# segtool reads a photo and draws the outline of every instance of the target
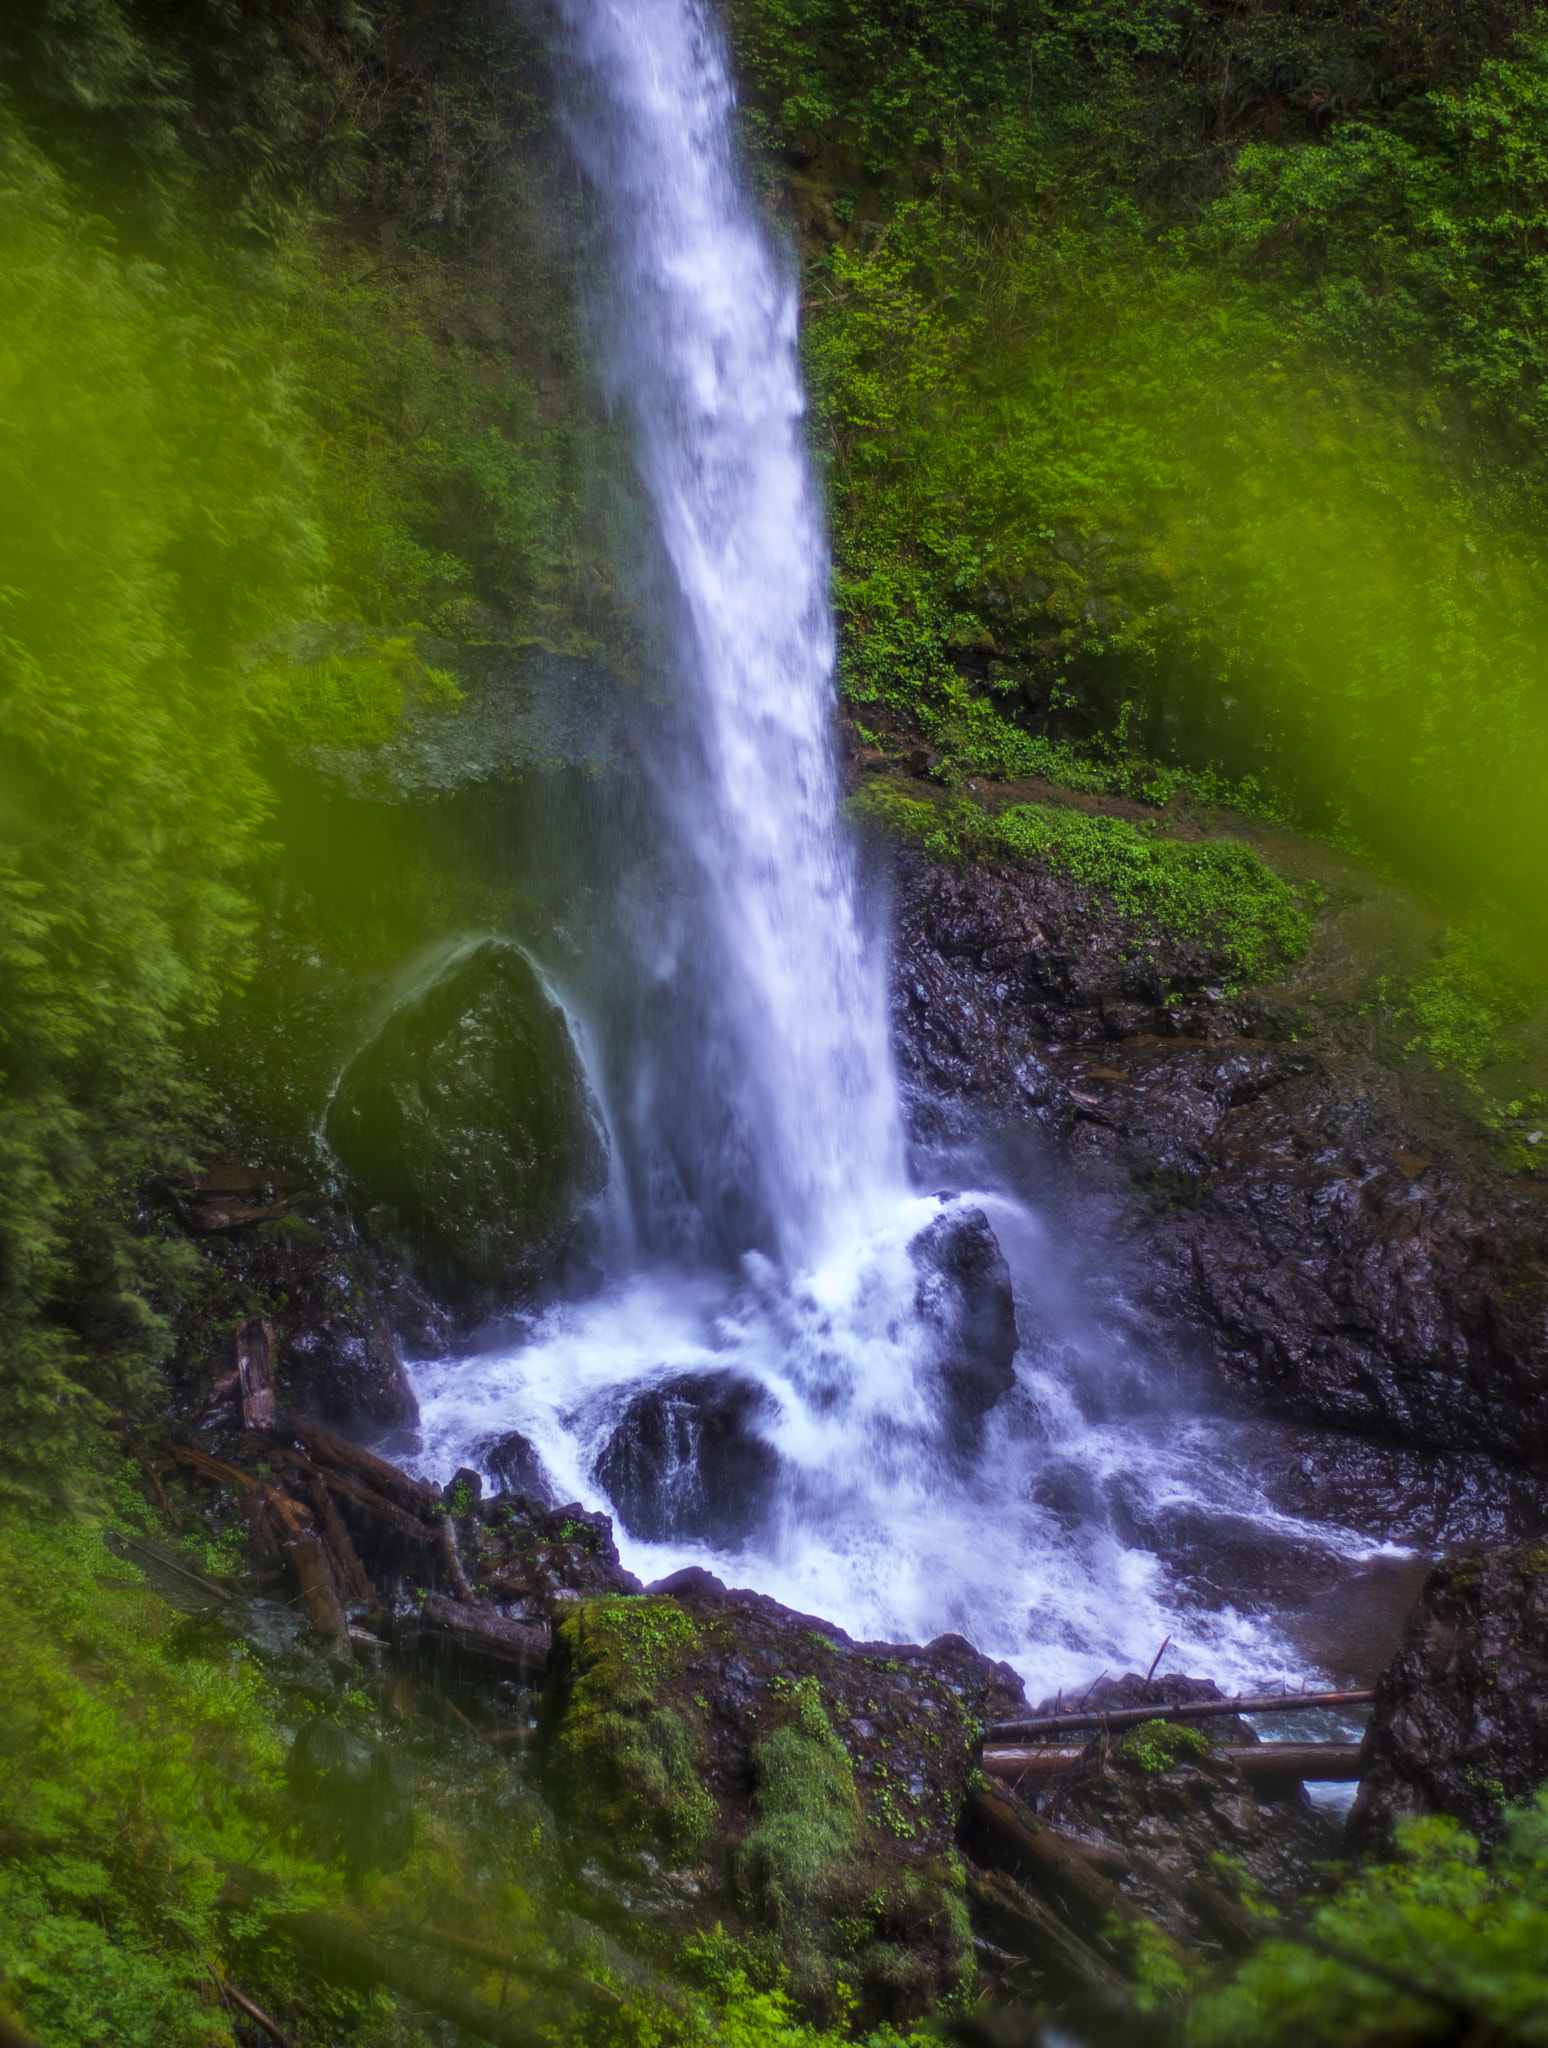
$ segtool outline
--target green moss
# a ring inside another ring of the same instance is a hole
[[[1035,804],[1017,804],[992,815],[965,799],[942,807],[904,794],[895,783],[877,780],[854,801],[856,816],[918,841],[933,858],[1008,857],[1062,874],[1106,896],[1115,912],[1150,933],[1176,941],[1205,941],[1224,952],[1242,981],[1260,980],[1304,954],[1311,939],[1316,892],[1310,887],[1296,888],[1279,876],[1248,845],[1229,839],[1181,841],[1118,818]]]
[[[643,1847],[682,1862],[702,1849],[718,1818],[715,1802],[699,1783],[695,1769],[702,1752],[702,1736],[687,1707],[662,1704],[657,1696],[679,1675],[700,1641],[694,1622],[675,1600],[618,1597],[585,1603],[559,1627],[564,1656],[563,1702],[552,1754],[567,1805],[578,1828],[610,1855]]]
[[[857,1850],[864,1829],[851,1761],[828,1721],[817,1679],[808,1676],[789,1691],[793,1718],[755,1743],[752,1752],[756,1786],[752,1803],[760,1821],[737,1855],[738,1887],[782,1928],[809,1910],[827,1889],[836,1867]]]
[[[1116,1760],[1146,1775],[1160,1775],[1177,1764],[1196,1760],[1209,1755],[1211,1746],[1208,1737],[1201,1731],[1182,1723],[1157,1721],[1143,1724],[1113,1744],[1111,1753]]]

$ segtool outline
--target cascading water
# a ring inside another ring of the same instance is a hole
[[[696,745],[669,760],[664,801],[699,868],[725,969],[719,1004],[723,1085],[732,1091],[743,1154],[780,1260],[809,1260],[903,1186],[903,1154],[880,970],[862,941],[850,851],[840,831],[831,731],[833,648],[822,525],[804,448],[794,280],[777,258],[737,178],[730,125],[733,103],[718,37],[703,7],[676,0],[561,0],[566,128],[601,206],[609,286],[592,313],[603,392],[632,425],[634,451],[671,577],[678,621],[673,651]]]
[[[1218,1432],[1103,1415],[1102,1368],[1039,1222],[1007,1197],[948,1201],[911,1193],[887,1028],[884,958],[866,941],[832,753],[833,651],[822,522],[803,444],[795,289],[737,175],[728,71],[715,25],[699,0],[557,0],[557,65],[566,129],[600,212],[607,284],[591,310],[599,381],[628,430],[666,573],[665,618],[681,709],[660,787],[703,955],[693,1088],[716,1101],[695,1142],[719,1156],[682,1163],[686,1114],[660,1080],[669,1065],[638,1035],[599,1077],[653,1262],[615,1279],[596,1301],[550,1311],[521,1344],[418,1368],[427,1465],[443,1473],[507,1430],[529,1437],[562,1497],[623,1510],[625,1556],[645,1577],[737,1548],[735,1576],[864,1635],[921,1638],[955,1627],[1051,1686],[1145,1654],[1165,1634],[1220,1676],[1265,1676],[1282,1666],[1274,1637],[1229,1606],[1184,1608],[1153,1554],[1120,1541],[1103,1499],[1224,1503],[1261,1527],[1274,1519],[1232,1468],[1230,1441]],[[974,1255],[972,1208],[985,1208],[1009,1259],[1026,1334],[1015,1391],[964,1402],[932,1300],[952,1287],[951,1257]],[[944,1224],[956,1249],[932,1275],[920,1235]],[[716,1209],[743,1234],[715,1271]],[[667,1229],[687,1187],[698,1191],[699,1226]],[[645,964],[635,1008],[644,1016],[653,971]],[[633,1156],[678,1159],[670,1174]]]

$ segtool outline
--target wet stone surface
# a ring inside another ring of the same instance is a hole
[[[1548,1780],[1548,1546],[1529,1544],[1498,1552],[1451,1559],[1434,1568],[1409,1618],[1398,1650],[1381,1677],[1365,1746],[1365,1773],[1347,1825],[1347,1844],[1359,1854],[1382,1854],[1390,1847],[1394,1824],[1411,1814],[1450,1813],[1488,1845],[1499,1838],[1504,1803],[1527,1796]]]

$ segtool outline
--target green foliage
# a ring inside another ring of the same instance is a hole
[[[1452,1068],[1467,1076],[1520,1053],[1513,1033],[1542,999],[1542,989],[1499,932],[1479,927],[1447,932],[1436,966],[1409,985],[1401,1015],[1413,1032],[1406,1049],[1425,1052],[1439,1068]]]
[[[0,21],[0,562],[0,1458],[0,1489],[68,1494],[83,1484],[103,1410],[157,1413],[168,1304],[187,1290],[193,1254],[154,1221],[156,1186],[186,1169],[209,1107],[188,1080],[184,1041],[242,981],[248,965],[247,873],[270,799],[254,765],[264,733],[293,745],[365,745],[386,737],[411,701],[455,704],[456,684],[414,653],[415,622],[465,636],[560,628],[572,559],[574,484],[566,406],[542,401],[480,272],[464,277],[444,210],[510,158],[532,116],[517,84],[520,32],[474,0],[441,49],[446,69],[478,67],[468,89],[431,77],[400,8],[129,7],[118,0],[49,1]],[[416,141],[439,152],[440,202],[415,202],[440,246],[372,273],[322,223],[318,208],[346,197],[409,201],[396,128],[407,100]],[[302,668],[277,668],[272,654],[302,622],[355,622],[349,646]]]
[[[222,1859],[260,1862],[306,1887],[319,1875],[273,1854],[274,1802],[283,1750],[266,1720],[256,1679],[241,1663],[217,1666],[180,1659],[173,1619],[91,1530],[0,1522],[0,1624],[8,1648],[0,1688],[0,1764],[4,1826],[32,1843],[24,1861],[0,1867],[0,1987],[22,2016],[59,2048],[101,2040],[213,2044],[231,2039],[205,1963],[221,1944],[214,1913]]]
[[[1204,940],[1222,949],[1243,981],[1260,980],[1303,955],[1311,938],[1313,893],[1293,888],[1244,843],[1229,839],[1178,840],[1120,818],[1043,805],[1015,804],[991,815],[977,804],[960,799],[944,808],[905,794],[895,784],[877,780],[854,802],[855,815],[916,839],[936,858],[1009,856],[1068,876],[1108,898],[1115,913],[1149,933],[1177,941]]]
[[[1481,1862],[1476,1843],[1448,1818],[1410,1823],[1402,1833],[1400,1861],[1359,1873],[1310,1917],[1318,1947],[1281,1939],[1266,1940],[1223,1986],[1197,1999],[1181,2033],[1187,2048],[1226,2048],[1226,2044],[1328,2044],[1371,2038],[1400,2044],[1452,2037],[1460,2007],[1475,2031],[1526,2042],[1548,2041],[1548,1989],[1540,1964],[1548,1944],[1548,1794],[1512,1811],[1504,1841],[1488,1864]],[[1396,1977],[1363,1971],[1361,1957]]]
[[[321,557],[298,478],[295,405],[263,331],[192,265],[178,279],[124,258],[75,214],[48,163],[0,121],[0,256],[8,278],[0,332],[0,898],[0,1340],[8,1365],[0,1391],[0,1444],[30,1470],[23,1483],[59,1485],[79,1450],[93,1385],[111,1384],[125,1406],[146,1398],[168,1337],[146,1297],[173,1255],[127,1222],[116,1184],[177,1164],[193,1106],[175,1052],[177,1026],[205,1014],[245,965],[248,914],[234,878],[264,811],[264,792],[251,767],[233,646],[301,597]],[[72,1273],[92,1275],[90,1295],[67,1323],[40,1317]]]
[[[809,250],[807,342],[819,442],[831,469],[846,694],[866,724],[929,741],[945,774],[1031,775],[1108,788],[1118,757],[1256,786],[1277,810],[1383,853],[1426,884],[1505,898],[1514,916],[1538,917],[1548,845],[1540,793],[1548,743],[1537,680],[1548,631],[1539,537],[1545,449],[1538,422],[1548,130],[1548,45],[1525,9],[1055,7],[894,9],[874,0],[743,0],[735,15],[771,142],[807,156],[799,190],[853,188],[856,205]]]
[[[1209,1754],[1211,1745],[1207,1736],[1201,1731],[1183,1724],[1157,1721],[1142,1724],[1112,1745],[1112,1755],[1118,1760],[1145,1775],[1160,1775],[1178,1763],[1196,1760]]]
[[[407,711],[416,703],[455,709],[463,695],[453,677],[420,661],[412,636],[368,636],[357,652],[332,654],[317,662],[271,673],[258,690],[260,714],[277,736],[290,746],[323,745],[353,749],[381,744],[398,729]]]

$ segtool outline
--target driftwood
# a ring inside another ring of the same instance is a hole
[[[442,1517],[437,1528],[437,1554],[459,1602],[471,1605],[473,1597],[457,1547],[455,1531],[450,1516]]]
[[[1339,1692],[1287,1694],[1107,1710],[1085,1709],[991,1725],[985,1732],[986,1741],[998,1742],[1045,1736],[1088,1728],[1116,1729],[1139,1725],[1148,1721],[1168,1721],[1371,1704],[1375,1698],[1374,1688]]]
[[[439,1490],[422,1485],[385,1460],[314,1423],[286,1417],[274,1433],[296,1440],[320,1466],[351,1474],[376,1495],[383,1496],[408,1513],[427,1521],[437,1516],[445,1507]]]
[[[426,1600],[417,1620],[421,1640],[461,1660],[491,1668],[504,1676],[515,1676],[527,1683],[547,1672],[552,1642],[547,1628],[498,1616],[477,1607],[434,1594]]]
[[[1032,1882],[1072,1917],[1099,1934],[1114,1915],[1142,1924],[1180,1961],[1185,1959],[1173,1939],[1098,1870],[1029,1814],[996,1792],[979,1790],[969,1794],[966,1811],[969,1839],[983,1861]]]
[[[172,1456],[214,1483],[249,1494],[259,1491],[260,1482],[248,1474],[191,1446],[175,1442],[169,1446]]]
[[[276,1412],[274,1386],[275,1333],[274,1324],[263,1318],[251,1316],[239,1326],[236,1336],[236,1365],[239,1383],[242,1419],[245,1429],[266,1430],[274,1425]]]
[[[1264,1743],[1249,1745],[1219,1745],[1212,1753],[1233,1763],[1250,1782],[1294,1781],[1353,1782],[1362,1776],[1360,1744],[1292,1744]],[[981,1767],[988,1775],[1006,1779],[1051,1776],[1078,1770],[1087,1755],[1086,1748],[1078,1746],[1045,1745],[1030,1747],[984,1749]]]
[[[341,1593],[350,1603],[365,1603],[374,1599],[374,1589],[325,1482],[318,1475],[308,1485],[308,1496]]]
[[[1128,1990],[1118,1971],[1036,1898],[999,1872],[973,1872],[967,1878],[967,1899],[977,1922],[991,1929],[999,1941],[1014,1954],[1026,1958],[1070,1988],[1089,1988],[1128,2002]]]

